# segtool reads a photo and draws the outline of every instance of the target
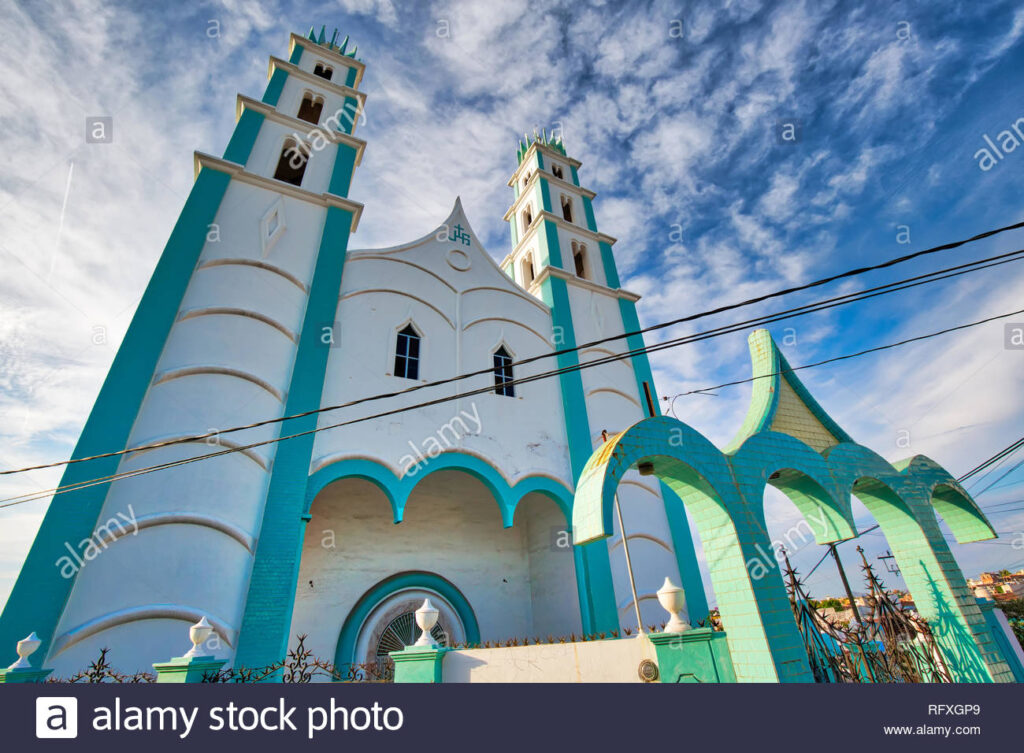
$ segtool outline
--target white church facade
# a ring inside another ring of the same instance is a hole
[[[216,631],[210,650],[237,666],[260,667],[280,659],[300,634],[313,652],[340,665],[374,662],[415,638],[412,613],[427,597],[440,610],[436,632],[442,642],[470,644],[524,637],[611,633],[623,629],[665,621],[655,593],[667,576],[684,587],[690,621],[705,619],[707,606],[684,504],[654,477],[630,472],[619,489],[626,542],[620,534],[573,548],[569,530],[576,480],[602,439],[657,413],[657,397],[646,353],[574,371],[573,366],[644,345],[639,335],[606,340],[638,329],[637,296],[620,287],[611,238],[598,230],[591,192],[560,141],[541,137],[522,142],[509,184],[512,250],[499,265],[480,242],[460,202],[420,238],[386,249],[359,249],[354,240],[363,207],[347,194],[366,145],[358,136],[364,66],[338,37],[291,35],[288,59],[271,57],[268,88],[260,101],[239,95],[237,125],[223,157],[196,153],[196,182],[150,281],[68,466],[0,620],[0,647],[36,632],[44,643],[33,661],[64,677],[85,667],[108,645],[118,669],[140,671],[180,649],[187,626],[206,616]],[[553,368],[561,374],[530,381]]]

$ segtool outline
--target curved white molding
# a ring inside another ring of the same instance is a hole
[[[456,329],[454,322],[438,308],[424,299],[406,292],[397,290],[380,288],[374,288],[370,289],[363,289],[350,292],[341,296],[341,300],[344,301],[362,295],[372,293],[380,293],[391,294],[416,300],[434,311],[454,330]]]
[[[590,347],[580,351],[581,363],[587,363],[581,359],[585,354],[592,353],[597,354],[601,359],[610,356],[619,356],[620,354],[609,349],[598,347]],[[619,365],[626,369],[632,370],[625,359],[618,359],[610,362],[606,365]]]
[[[235,377],[252,383],[263,389],[276,398],[279,402],[284,403],[284,394],[274,386],[262,379],[248,372],[221,366],[192,366],[175,369],[170,369],[159,373],[154,377],[153,386],[184,377],[195,375],[219,375]]]
[[[159,444],[181,440],[178,444],[200,444],[235,449],[241,454],[252,460],[265,471],[269,470],[269,462],[253,449],[239,449],[244,445],[224,438],[218,435],[197,439],[192,434],[175,434],[162,436],[135,443],[134,445],[142,448],[129,453],[126,457],[130,457],[157,450],[173,445],[164,445],[156,447],[148,447],[148,445]]]
[[[633,608],[634,603],[632,598],[629,598],[628,600],[620,604],[618,608],[621,613],[625,613]],[[646,593],[644,594],[640,594],[638,600],[640,602],[651,600],[657,601],[657,593]]]
[[[457,289],[441,276],[423,266],[407,260],[386,255],[379,253],[366,253],[368,254],[350,255],[347,259],[346,264],[350,265],[355,262],[367,260],[374,260],[404,264],[408,266],[413,267],[435,278],[454,293],[458,293]]]
[[[660,498],[659,492],[646,485],[645,483],[632,479],[623,479],[618,486],[628,485],[635,486],[647,492],[653,496]]]
[[[150,604],[122,609],[102,615],[79,625],[55,639],[49,657],[51,659],[76,644],[96,634],[118,626],[143,620],[156,619],[169,619],[185,621],[191,625],[206,616],[217,634],[229,647],[233,647],[237,631],[218,618],[205,611],[191,606],[172,604]],[[183,632],[183,642],[187,633]]]
[[[589,397],[599,393],[606,392],[615,394],[629,401],[638,407],[642,407],[638,399],[618,389],[609,387],[598,387],[586,392],[586,396]]]
[[[231,265],[250,266],[274,273],[282,277],[297,287],[304,293],[308,293],[308,288],[306,284],[289,272],[281,268],[261,260],[242,258],[218,258],[216,259],[211,259],[201,262],[197,268],[200,270],[214,267]]]
[[[461,292],[464,295],[471,292],[487,290],[512,295],[538,308],[550,317],[551,310],[547,305],[537,299],[532,295],[526,292],[516,283],[509,280],[510,285],[515,285],[515,289],[510,289],[494,286],[479,286],[467,289]],[[504,277],[505,273],[498,268],[498,270]]]
[[[462,331],[464,332],[478,324],[490,321],[498,321],[508,323],[523,328],[536,336],[544,342],[550,349],[555,347],[543,334],[523,323],[506,317],[491,316],[489,317],[483,317],[472,321],[463,326]]]
[[[253,319],[269,325],[289,338],[293,343],[297,342],[297,334],[278,321],[261,313],[239,308],[209,306],[211,307],[199,307],[183,311],[178,317],[178,321],[183,321],[204,316],[217,315],[240,316]]]
[[[312,461],[310,468],[310,475],[314,474],[326,467],[335,463],[348,460],[365,460],[379,465],[386,468],[398,479],[401,475],[401,471],[398,466],[382,458],[361,454],[354,454],[341,452],[322,456]]]
[[[198,513],[177,511],[173,512],[157,513],[137,517],[134,522],[134,530],[141,530],[153,527],[176,524],[201,526],[222,532],[238,542],[250,552],[254,554],[255,538],[240,528],[229,522],[216,517]],[[132,533],[132,529],[126,526],[113,529],[105,529],[109,535],[101,537],[102,541],[108,545],[121,538]]]
[[[629,541],[637,539],[647,540],[660,546],[666,550],[670,554],[674,554],[672,548],[664,541],[652,535],[644,533],[634,533],[629,535],[625,538]],[[622,544],[621,536],[609,547],[609,551],[613,551]]]

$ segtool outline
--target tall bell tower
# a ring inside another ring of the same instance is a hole
[[[603,441],[603,432],[616,433],[660,409],[646,353],[588,368],[585,363],[644,346],[639,330],[636,306],[639,296],[621,288],[612,248],[617,240],[598,231],[592,202],[596,194],[580,184],[579,169],[582,163],[568,155],[561,139],[536,133],[517,144],[518,166],[509,181],[515,199],[503,218],[510,224],[512,250],[500,265],[513,280],[551,307],[557,348],[562,351],[621,334],[622,338],[557,355],[559,369],[581,365],[585,368],[560,374],[573,478],[577,480],[590,455]],[[666,487],[633,471],[623,480],[619,493],[626,537],[624,546],[621,530],[601,544],[607,550],[584,550],[584,563],[591,587],[593,625],[603,631],[637,624],[625,553],[628,547],[641,614],[646,625],[664,621],[655,594],[666,576],[681,584],[686,592],[688,614],[694,622],[705,618],[708,608],[685,511],[681,500]]]
[[[317,427],[314,414],[239,432],[224,429],[319,409],[329,347],[323,338],[324,324],[333,322],[350,233],[355,231],[363,206],[348,199],[350,183],[366,144],[354,135],[366,96],[357,90],[365,67],[344,40],[321,31],[291,36],[288,59],[270,57],[267,87],[261,99],[238,95],[236,127],[222,157],[196,152],[195,181],[81,434],[68,465],[0,619],[0,646],[9,646],[34,630],[44,642],[32,661],[66,676],[88,665],[103,646],[115,645],[118,666],[144,668],[181,641],[184,628],[206,615],[215,628],[218,655],[252,667],[271,663],[285,654],[304,526],[305,489],[313,440],[310,434],[278,443],[273,440]],[[161,471],[110,480],[111,476],[155,467]],[[148,448],[127,454],[103,455],[141,446]]]

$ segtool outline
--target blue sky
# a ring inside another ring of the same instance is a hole
[[[326,24],[352,36],[366,64],[367,121],[358,134],[369,143],[350,195],[367,205],[354,246],[386,246],[421,236],[442,221],[460,194],[476,231],[498,260],[508,251],[509,233],[501,218],[510,202],[517,133],[558,126],[570,154],[583,161],[581,182],[599,193],[595,206],[599,229],[620,239],[615,248],[624,287],[642,294],[640,317],[646,325],[1023,220],[1024,147],[983,172],[974,153],[1024,114],[1018,71],[1024,69],[1024,9],[1012,2],[942,2],[394,3],[384,0],[325,2],[98,3],[87,0],[73,5],[22,2],[0,8],[3,168],[0,172],[0,261],[0,467],[15,467],[67,457],[193,180],[192,151],[221,154],[233,128],[235,94],[262,95],[269,55],[286,56],[288,32]],[[813,394],[854,437],[891,460],[925,453],[960,474],[1019,436],[1024,412],[1024,352],[1004,349],[1002,322],[800,374]],[[772,327],[795,366],[1024,307],[1024,267],[1009,265]],[[659,391],[669,395],[748,376],[745,335],[739,334],[653,355]],[[676,400],[675,414],[723,446],[740,425],[751,389],[741,386]],[[953,548],[967,575],[1002,566],[1024,567],[1024,505],[1005,505],[993,519],[1001,541]],[[5,599],[46,505],[38,501],[0,512],[0,599]],[[1024,246],[1021,231],[827,289],[840,293]],[[1021,499],[1024,470],[1009,475],[978,498],[985,507]],[[0,482],[3,496],[54,486],[59,474],[44,471]],[[772,532],[780,534],[799,520],[793,504],[773,494],[767,499]],[[114,144],[84,145],[84,118],[112,115]],[[834,569],[826,562],[808,583],[815,596],[840,591]],[[776,125],[791,118],[800,121],[800,142],[780,145]],[[795,553],[796,567],[807,572],[823,551],[812,545]],[[861,538],[871,557],[886,549],[882,536]],[[811,299],[800,297],[751,311],[761,314]],[[736,314],[702,321],[701,328],[734,321]],[[911,243],[898,243],[898,226],[908,226]],[[856,555],[849,543],[840,550],[852,566]]]

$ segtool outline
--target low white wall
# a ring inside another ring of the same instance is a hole
[[[617,683],[640,682],[638,666],[644,658],[656,662],[655,648],[646,637],[631,637],[614,640],[534,645],[483,649],[456,650],[446,654],[443,661],[443,683],[469,682],[612,682]]]

